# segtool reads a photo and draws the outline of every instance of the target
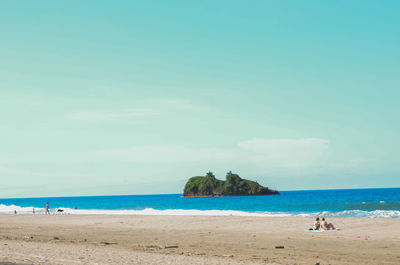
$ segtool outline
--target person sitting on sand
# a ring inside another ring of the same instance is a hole
[[[319,230],[321,227],[321,225],[319,217],[317,217],[313,227],[314,230]]]
[[[335,228],[333,224],[332,223],[328,223],[323,216],[322,221],[322,225],[321,225],[324,230],[334,230]]]

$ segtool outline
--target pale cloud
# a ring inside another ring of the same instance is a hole
[[[305,168],[314,166],[327,150],[329,145],[327,140],[315,138],[307,138],[305,139],[256,139],[244,141],[239,143],[238,146],[241,150],[247,151],[249,153],[257,154],[263,160],[275,165],[279,165],[288,168]]]
[[[182,146],[137,146],[125,149],[108,150],[96,152],[94,155],[108,160],[115,160],[124,162],[159,165],[189,165],[203,166],[207,168],[223,166],[226,168],[239,167],[243,168],[246,167],[258,168],[261,172],[266,172],[270,173],[274,172],[283,171],[290,173],[311,169],[318,164],[328,148],[329,143],[327,140],[310,138],[311,139],[256,139],[245,141],[238,143],[236,147],[230,148],[197,148]]]
[[[216,110],[210,107],[209,106],[196,104],[187,100],[182,99],[178,99],[170,98],[168,99],[157,99],[148,101],[147,103],[151,105],[155,105],[159,107],[160,108],[178,111],[188,111],[199,112],[214,111]]]
[[[114,120],[130,118],[134,117],[149,116],[159,115],[160,113],[154,111],[150,109],[135,109],[131,110],[127,109],[129,110],[122,110],[110,112],[81,112],[73,113],[66,115],[67,118],[73,120]]]
[[[86,174],[77,173],[73,172],[59,172],[55,173],[47,172],[39,172],[37,171],[24,168],[16,168],[4,166],[0,166],[0,175],[4,176],[25,177],[34,177],[45,178],[58,179],[75,177],[76,178],[84,178],[89,176]]]
[[[65,118],[72,120],[100,120],[107,121],[128,119],[153,116],[174,114],[178,113],[195,112],[202,112],[214,110],[211,107],[195,104],[186,100],[180,99],[153,99],[151,100],[147,100],[135,101],[131,103],[137,108],[132,108],[122,109],[110,111],[84,111],[67,114]]]
[[[141,146],[124,149],[108,150],[96,152],[95,154],[102,157],[126,162],[145,163],[154,164],[177,163],[200,162],[205,161],[213,157],[215,161],[228,161],[237,155],[237,153],[230,150],[225,150],[217,148],[193,148],[182,146],[176,146],[173,145],[169,146]]]
[[[316,150],[327,149],[329,141],[323,139],[313,138],[307,138],[305,139],[255,139],[243,141],[238,144],[239,147],[243,149],[250,150],[257,152],[263,152],[271,150],[278,151],[282,149],[286,151],[310,150]]]

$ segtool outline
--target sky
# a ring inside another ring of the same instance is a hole
[[[400,187],[400,47],[400,1],[394,1],[170,1],[0,1],[0,197],[26,197],[181,193],[188,178],[211,171],[222,180],[228,170],[269,187],[280,190],[392,187]]]

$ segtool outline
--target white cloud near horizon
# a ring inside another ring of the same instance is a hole
[[[80,178],[89,177],[87,176],[89,175],[80,173],[72,172],[39,172],[37,171],[24,168],[13,168],[5,166],[0,165],[0,174],[3,175],[16,176],[29,177],[50,178],[72,178],[70,177]]]
[[[238,143],[236,147],[230,148],[197,148],[181,146],[136,146],[125,149],[105,150],[93,153],[96,156],[104,159],[132,163],[162,165],[171,164],[175,166],[179,166],[194,165],[207,168],[213,168],[222,166],[226,168],[249,168],[247,167],[257,168],[261,171],[270,173],[284,170],[283,171],[291,173],[311,169],[316,165],[323,156],[328,148],[329,141],[322,139],[311,138],[307,139],[254,139],[245,141]]]
[[[323,139],[313,138],[308,138],[304,139],[256,139],[239,142],[238,147],[242,150],[261,156],[264,160],[276,165],[282,165],[293,168],[302,168],[312,166],[317,160],[323,156],[324,152],[328,149],[329,141]]]

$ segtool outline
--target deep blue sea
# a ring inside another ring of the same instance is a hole
[[[315,216],[319,215],[335,217],[345,217],[400,218],[400,188],[388,188],[386,189],[363,189],[329,190],[289,191],[281,191],[282,195],[270,196],[249,196],[227,197],[195,198],[183,198],[181,194],[155,195],[94,196],[86,197],[65,197],[31,198],[0,199],[0,213],[8,214],[19,213],[31,213],[34,207],[36,214],[43,213],[46,202],[48,201],[52,212],[59,208],[64,209],[66,213],[75,214],[117,214],[140,215],[227,215],[250,216]]]

